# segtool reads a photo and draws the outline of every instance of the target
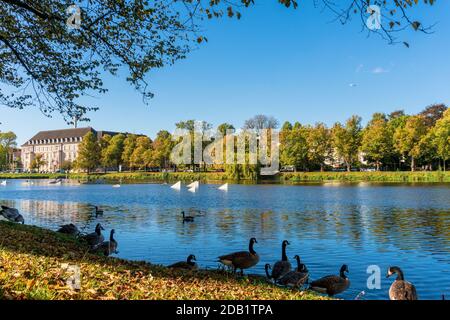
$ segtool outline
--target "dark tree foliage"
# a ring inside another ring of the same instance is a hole
[[[425,122],[428,128],[434,126],[437,121],[443,117],[444,113],[447,109],[447,106],[444,104],[434,104],[425,108],[419,115],[423,116],[425,118]]]
[[[0,0],[0,80],[2,84],[0,91],[0,105],[21,109],[35,105],[46,115],[60,112],[68,123],[86,120],[85,114],[98,108],[81,104],[80,97],[101,94],[107,91],[103,83],[103,76],[108,73],[115,75],[122,69],[126,71],[126,80],[142,94],[145,103],[154,95],[149,89],[148,76],[149,71],[169,65],[185,57],[191,49],[207,39],[200,32],[200,21],[224,16],[240,18],[242,10],[253,5],[255,0],[131,0],[80,0],[74,9],[72,0]],[[411,27],[418,31],[428,32],[421,22],[409,18],[407,13],[411,7],[418,4],[419,0],[391,0],[379,1],[357,0],[334,1],[326,0],[312,0],[316,5],[332,12],[341,23],[346,23],[355,15],[364,21],[374,13],[367,9],[369,4],[378,4],[388,16],[388,25],[375,32],[394,42],[393,35],[404,28]],[[286,7],[297,8],[299,0],[275,0]],[[422,0],[421,3],[433,4],[434,0]]]

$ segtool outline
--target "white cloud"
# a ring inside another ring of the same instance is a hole
[[[386,69],[382,67],[377,67],[373,69],[372,72],[373,74],[377,74],[388,73],[391,71],[388,69]]]

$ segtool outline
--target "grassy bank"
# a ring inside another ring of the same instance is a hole
[[[427,182],[431,183],[446,182],[450,182],[450,172],[444,172],[437,171],[433,172],[318,172],[296,173],[284,173],[281,177],[282,182],[289,183],[297,183],[310,181],[311,182],[334,181],[361,182]]]
[[[107,258],[89,254],[86,246],[74,239],[42,228],[21,225],[0,221],[0,299],[324,299],[312,293],[296,291],[272,286],[258,279],[250,277],[236,278],[222,271],[171,271],[166,268],[144,262],[136,262],[113,258]],[[62,266],[67,263],[79,266],[81,277],[81,290],[70,290],[65,281],[70,275]]]
[[[450,172],[435,171],[433,172],[307,172],[285,173],[280,174],[273,182],[290,183],[313,182],[333,181],[354,182],[426,182],[432,183],[445,182],[450,182]],[[175,181],[182,181],[186,182],[199,180],[204,183],[211,182],[232,181],[226,173],[216,172],[202,172],[198,173],[186,172],[162,173],[158,172],[123,172],[121,173],[108,173],[104,174],[98,173],[88,175],[86,174],[70,174],[68,178],[86,181],[87,180],[125,181],[166,181],[170,182]],[[64,174],[0,174],[0,179],[47,179],[66,178]],[[245,182],[253,182],[249,180]]]

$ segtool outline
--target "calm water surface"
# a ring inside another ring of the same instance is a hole
[[[216,256],[234,251],[247,249],[249,238],[254,236],[259,240],[255,248],[261,257],[261,262],[247,273],[264,273],[263,264],[276,262],[280,257],[281,240],[288,239],[291,244],[288,248],[289,259],[298,253],[314,278],[337,273],[342,263],[349,264],[351,287],[341,298],[352,299],[362,291],[366,292],[365,299],[386,299],[389,286],[393,279],[385,279],[386,268],[391,264],[403,267],[406,278],[415,284],[421,299],[439,299],[443,293],[450,295],[450,185],[431,185],[331,184],[291,186],[277,185],[231,185],[228,192],[219,191],[216,185],[201,185],[197,194],[189,193],[185,187],[178,193],[165,184],[132,184],[113,189],[111,185],[72,185],[52,186],[46,181],[37,181],[31,186],[24,186],[22,180],[10,181],[6,187],[0,186],[0,203],[17,207],[25,217],[26,223],[54,229],[62,224],[74,222],[85,232],[91,231],[99,221],[108,231],[114,227],[119,245],[119,257],[149,261],[153,263],[168,264],[185,259],[188,254],[194,253],[203,268],[217,268]],[[378,265],[382,271],[380,290],[367,290],[368,265]],[[183,224],[180,215],[181,210],[197,216],[195,223]],[[92,213],[91,204],[101,206],[105,211],[104,217],[96,218]]]

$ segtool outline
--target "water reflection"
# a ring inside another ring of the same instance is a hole
[[[186,191],[174,192],[166,185],[124,185],[119,190],[107,185],[93,185],[49,187],[44,184],[26,188],[17,184],[0,191],[0,203],[16,207],[23,213],[27,223],[55,229],[62,224],[74,222],[85,232],[92,230],[97,222],[101,222],[108,230],[116,228],[121,257],[167,264],[183,259],[190,253],[195,253],[202,267],[213,268],[217,267],[216,256],[230,251],[246,249],[249,236],[258,237],[256,249],[262,257],[261,263],[249,272],[263,274],[263,263],[276,261],[280,255],[280,244],[283,239],[290,239],[289,259],[298,253],[309,267],[313,279],[330,273],[335,274],[342,263],[349,263],[352,288],[340,297],[352,298],[364,289],[367,293],[366,298],[386,298],[390,282],[382,278],[383,289],[372,291],[366,289],[366,267],[375,263],[384,270],[390,265],[397,264],[402,266],[409,280],[414,281],[422,298],[438,299],[441,293],[450,292],[449,266],[450,262],[450,188],[446,186],[405,186],[357,185],[271,186],[233,185],[228,193],[217,192],[216,185],[202,185],[198,193],[192,195]],[[182,223],[181,209],[196,217],[194,223]],[[106,213],[96,218],[92,205],[99,205]],[[436,285],[441,292],[435,292]]]

